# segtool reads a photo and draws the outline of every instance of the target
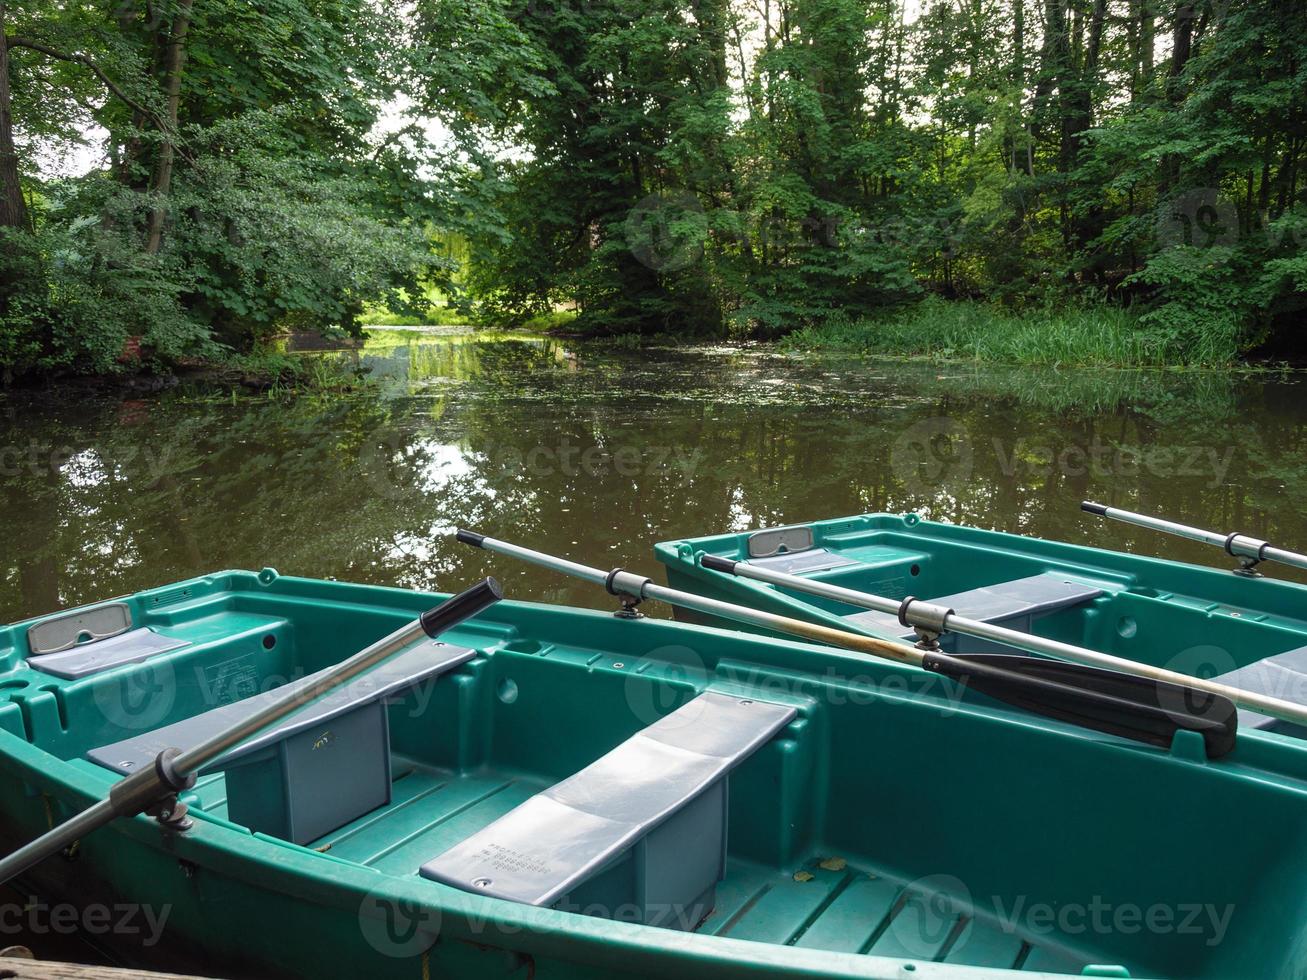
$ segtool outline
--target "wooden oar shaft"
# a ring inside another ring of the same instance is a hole
[[[1235,706],[1226,698],[1214,698],[1206,705],[1192,710],[1188,704],[1188,688],[1171,684],[1148,685],[1129,675],[1040,658],[1013,656],[956,656],[797,619],[657,585],[648,578],[619,568],[608,572],[461,529],[457,540],[602,585],[608,592],[621,598],[626,609],[647,598],[762,628],[820,642],[935,673],[969,684],[988,696],[1036,714],[1155,745],[1169,746],[1180,729],[1201,733],[1209,758],[1217,758],[1232,750],[1237,730]]]
[[[639,590],[639,598],[647,598],[763,628],[865,653],[904,664],[920,667],[925,654],[911,645],[850,633],[830,627],[660,586],[649,579],[629,573],[623,573],[632,590]],[[458,530],[458,539],[462,542],[608,587],[614,573],[465,530]]]
[[[835,628],[702,597],[650,583],[643,591],[646,597],[691,609],[847,649],[912,666],[921,666],[925,655],[923,651],[904,643],[880,639]]]
[[[1032,651],[1082,665],[1133,674],[1153,680],[1182,686],[1227,698],[1242,708],[1301,725],[1307,726],[1307,706],[1190,675],[994,625],[973,620],[950,613],[943,618],[945,629]],[[901,604],[890,599],[741,562],[727,562],[731,574],[852,605],[884,612]]]

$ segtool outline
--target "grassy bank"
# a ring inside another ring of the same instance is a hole
[[[1150,327],[1129,311],[1107,306],[1086,306],[1054,311],[1036,310],[1013,313],[985,304],[932,298],[889,316],[857,320],[835,319],[794,332],[781,342],[786,350],[844,350],[871,355],[1032,365],[1147,367],[1194,366],[1229,366],[1237,362],[1239,352],[1236,339],[1224,330],[1172,332]]]
[[[469,323],[469,318],[450,307],[441,305],[431,305],[422,315],[399,314],[379,309],[367,310],[358,320],[363,327],[407,327],[430,326],[460,326]]]

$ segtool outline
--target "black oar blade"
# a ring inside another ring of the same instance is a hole
[[[927,653],[922,667],[966,684],[971,689],[1008,704],[1045,716],[1169,749],[1178,730],[1196,731],[1203,737],[1209,758],[1219,758],[1233,749],[1237,734],[1237,707],[1228,698],[1180,685],[1123,673],[1042,658],[999,654],[954,655]]]

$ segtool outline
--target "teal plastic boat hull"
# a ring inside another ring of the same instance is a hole
[[[230,820],[222,774],[205,775],[189,797],[195,829],[171,835],[145,817],[115,823],[40,866],[23,882],[46,901],[147,905],[163,923],[158,945],[142,949],[140,933],[100,936],[136,962],[238,976],[369,977],[857,976],[893,978],[1076,975],[1155,977],[1294,977],[1307,965],[1307,755],[1277,735],[1242,734],[1229,756],[1210,762],[1189,732],[1162,750],[1004,709],[931,676],[829,648],[703,627],[508,601],[445,637],[478,656],[389,705],[390,801],[302,846]],[[283,576],[224,572],[128,598],[133,624],[186,643],[146,659],[68,680],[29,666],[29,622],[0,631],[0,832],[6,847],[26,841],[100,798],[119,777],[87,758],[88,751],[251,695],[338,661],[408,621],[439,596]],[[680,931],[621,920],[618,910],[537,908],[423,878],[421,866],[547,789],[585,769],[706,691],[792,707],[795,716],[730,773],[722,873],[706,919]]]

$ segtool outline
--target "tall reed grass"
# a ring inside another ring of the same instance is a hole
[[[928,298],[915,306],[885,317],[857,320],[833,318],[822,324],[804,327],[785,338],[782,345],[789,350],[840,349],[875,355],[1033,365],[1144,367],[1197,366],[1205,367],[1230,366],[1238,360],[1238,341],[1226,325],[1175,332],[1146,326],[1131,312],[1112,306],[1081,306],[1053,311],[1008,312],[983,303]]]

